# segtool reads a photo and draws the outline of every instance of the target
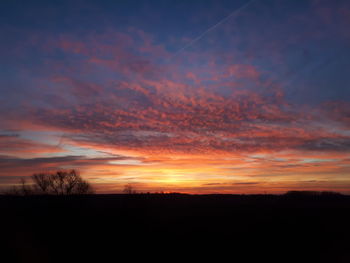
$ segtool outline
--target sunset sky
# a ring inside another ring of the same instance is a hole
[[[97,193],[120,193],[127,183],[140,192],[225,193],[281,193],[291,190],[323,190],[350,193],[350,1],[252,0],[172,1],[168,0],[120,1],[14,1],[0,1],[0,189],[17,183],[20,178],[34,173],[74,168],[95,187]]]

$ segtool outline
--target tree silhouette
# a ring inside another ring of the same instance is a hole
[[[136,190],[134,190],[133,186],[129,184],[128,184],[124,186],[123,193],[126,194],[135,194],[136,192]]]
[[[69,195],[92,194],[93,190],[91,186],[87,181],[83,180],[76,170],[64,171],[66,170],[61,170],[54,173],[39,173],[31,175],[32,184],[26,184],[25,180],[21,178],[21,186],[12,188],[9,194],[20,195],[31,195],[35,194],[40,195]]]

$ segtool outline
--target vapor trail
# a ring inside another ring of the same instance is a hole
[[[236,15],[246,8],[247,7],[253,2],[256,0],[251,0],[239,8],[235,10],[227,16],[212,26],[202,33],[197,37],[192,40],[184,46],[177,51],[175,53],[170,59],[170,60],[177,56],[180,53],[187,48],[191,46],[196,42],[202,38],[209,32],[213,30],[220,25],[230,18]]]

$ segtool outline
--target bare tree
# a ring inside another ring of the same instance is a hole
[[[123,193],[128,194],[136,194],[136,190],[134,190],[133,186],[129,184],[128,184],[124,186]]]
[[[31,175],[32,184],[27,185],[24,179],[21,180],[21,187],[15,187],[9,192],[15,195],[29,195],[33,194],[54,195],[67,195],[88,194],[92,194],[93,190],[91,186],[87,181],[83,180],[76,170],[64,171],[66,170],[62,170],[55,173],[40,173]]]
[[[33,192],[32,188],[27,184],[25,179],[21,178],[20,181],[21,183],[19,191],[20,193],[21,191],[22,195],[31,195]]]

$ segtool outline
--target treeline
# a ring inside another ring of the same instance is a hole
[[[24,179],[21,179],[20,184],[12,187],[4,192],[7,195],[25,196],[32,195],[74,195],[93,194],[94,192],[92,187],[87,181],[83,179],[76,170],[71,170],[67,171],[61,170],[54,173],[41,173],[33,174],[30,178],[30,182],[28,182]]]
[[[297,196],[317,196],[341,196],[342,194],[338,192],[330,191],[299,191],[295,190],[293,191],[289,191],[283,195],[288,196],[292,196],[290,197]]]

